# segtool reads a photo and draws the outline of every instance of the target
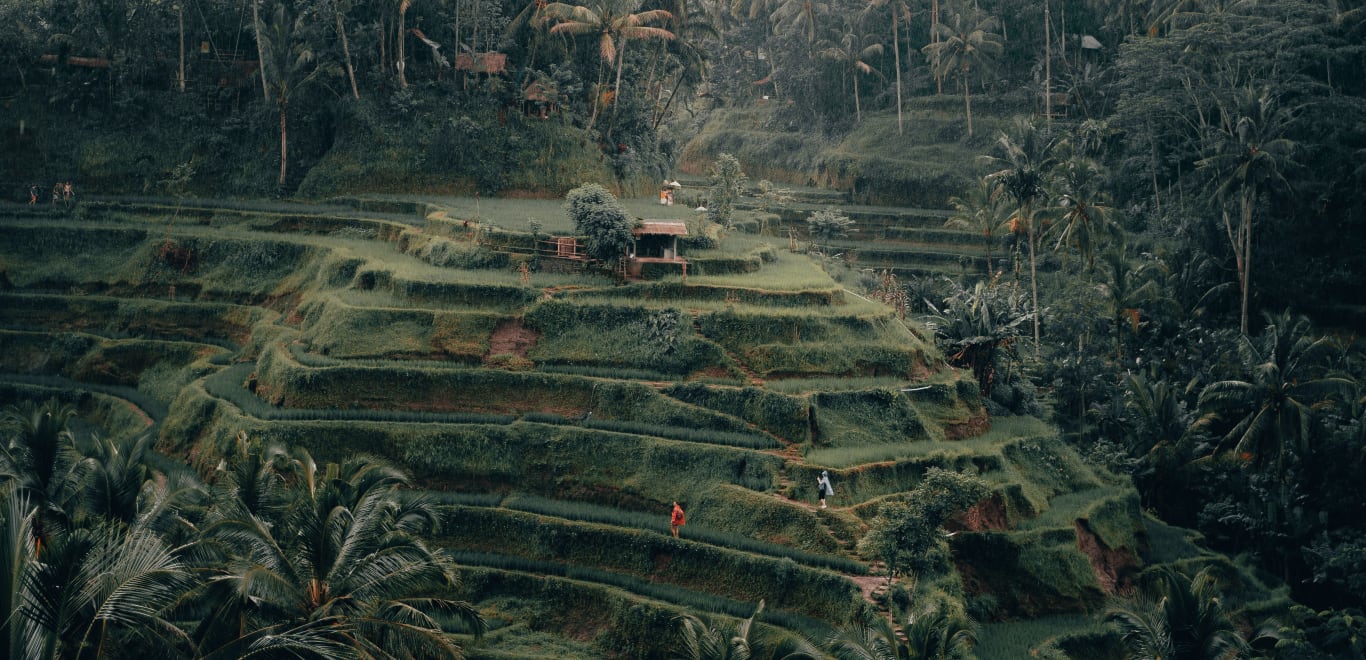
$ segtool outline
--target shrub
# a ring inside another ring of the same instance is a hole
[[[707,204],[707,217],[710,221],[728,228],[731,226],[734,204],[743,192],[746,176],[742,170],[739,162],[734,156],[723,152],[712,165],[712,183]]]
[[[566,196],[565,211],[574,223],[577,232],[586,236],[585,250],[590,258],[605,262],[615,261],[626,253],[632,241],[632,222],[613,194],[598,184],[585,184],[570,191]]]
[[[814,241],[822,243],[828,243],[832,240],[845,237],[854,224],[853,220],[847,216],[840,213],[838,209],[828,209],[813,212],[807,221],[807,229],[809,237]]]

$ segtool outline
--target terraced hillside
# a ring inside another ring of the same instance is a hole
[[[9,207],[0,218],[0,401],[58,394],[79,401],[107,433],[158,432],[161,448],[207,475],[241,435],[306,447],[321,463],[364,451],[405,466],[450,512],[440,540],[462,565],[463,592],[493,624],[491,633],[466,645],[472,657],[664,657],[679,614],[692,611],[747,617],[762,599],[764,622],[822,637],[829,626],[849,622],[864,610],[927,600],[977,603],[977,613],[1003,620],[1093,609],[1140,564],[1144,524],[1133,489],[1085,464],[1049,427],[1031,418],[987,419],[973,377],[948,368],[924,329],[841,288],[809,257],[787,251],[785,240],[733,234],[714,249],[689,253],[691,273],[623,283],[517,247],[535,244],[515,231],[489,229],[440,204],[301,206],[197,205],[186,208],[125,202],[87,204],[69,215]],[[912,490],[931,466],[972,473],[989,483],[993,493],[956,522],[951,544],[956,570],[876,590],[885,578],[854,549],[883,502]],[[860,231],[911,244],[918,230],[871,213],[861,216]],[[828,510],[815,507],[815,480],[822,469],[831,472],[837,493]],[[680,539],[669,535],[667,515],[675,500],[689,513]]]
[[[946,227],[946,223],[953,214],[951,210],[852,205],[848,193],[827,189],[804,187],[774,187],[773,197],[781,197],[783,201],[765,200],[761,186],[749,181],[747,195],[735,205],[745,211],[739,225],[741,230],[766,233],[775,237],[798,239],[800,244],[840,258],[856,268],[891,272],[899,278],[946,276],[969,281],[986,276],[988,261],[996,272],[1010,269],[1013,263],[1011,253],[1014,243],[1004,228],[996,228],[992,237],[976,231]],[[847,237],[811,246],[806,223],[813,212],[825,209],[837,209],[853,221]],[[700,177],[681,177],[686,193],[681,197],[689,203],[705,201],[697,191],[707,189],[710,180]]]

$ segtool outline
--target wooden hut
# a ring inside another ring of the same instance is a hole
[[[633,237],[631,250],[627,260],[627,274],[632,277],[641,277],[647,264],[678,264],[683,275],[687,275],[687,260],[678,255],[678,237],[688,235],[686,223],[679,221],[646,220],[632,230]]]

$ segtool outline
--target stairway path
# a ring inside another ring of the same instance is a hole
[[[756,387],[762,387],[765,381],[742,360],[727,347],[718,344],[722,349],[731,361],[742,373],[750,384]],[[700,337],[705,337],[700,325],[700,318],[702,311],[695,309],[689,309],[688,312],[692,319],[692,324],[694,332]]]

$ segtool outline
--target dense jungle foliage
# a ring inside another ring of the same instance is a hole
[[[708,162],[725,152],[789,185],[831,180],[870,199],[888,199],[915,180],[916,197],[954,210],[949,225],[980,232],[994,253],[985,270],[958,277],[877,277],[829,264],[848,284],[932,321],[956,365],[972,369],[994,410],[1049,415],[1091,459],[1134,478],[1146,507],[1168,522],[1199,529],[1216,549],[1246,556],[1315,610],[1283,624],[1284,657],[1361,657],[1359,609],[1366,589],[1366,403],[1359,386],[1366,368],[1356,334],[1366,323],[1361,286],[1366,258],[1366,6],[1359,0],[1000,0],[774,1],[602,0],[588,4],[410,0],[392,3],[299,0],[143,2],[128,0],[4,0],[0,38],[0,179],[7,199],[26,201],[32,186],[43,199],[52,181],[75,180],[80,193],[321,197],[357,191],[561,195],[587,180],[638,193],[672,173],[689,143],[704,144]],[[86,542],[161,552],[129,527],[91,532]],[[745,151],[807,153],[833,145],[840,150],[778,164],[747,159]],[[922,183],[915,172],[945,158],[957,176]],[[718,127],[749,111],[760,118],[743,139]],[[948,145],[934,155],[911,151],[926,144]],[[1188,575],[1167,589],[1195,589]],[[199,493],[208,512],[221,500]]]

